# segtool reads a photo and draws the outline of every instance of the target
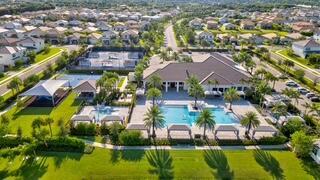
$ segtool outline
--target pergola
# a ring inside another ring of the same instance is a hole
[[[68,81],[66,80],[42,80],[32,88],[25,92],[19,95],[21,97],[27,96],[46,97],[51,98],[52,104],[54,107],[55,105],[55,98],[57,90],[63,87]]]
[[[148,135],[150,133],[149,130],[150,129],[143,124],[133,124],[131,123],[127,125],[126,129],[129,130],[136,130],[143,131],[147,131]]]
[[[260,126],[256,128],[253,130],[252,138],[253,136],[254,138],[255,133],[258,132],[270,132],[274,134],[277,134],[278,132],[278,130],[271,126]]]
[[[75,92],[79,93],[80,94],[92,94],[93,96],[93,98],[96,94],[97,93],[96,82],[95,80],[83,80],[85,81],[80,81],[78,85],[73,88]]]
[[[216,138],[218,132],[220,131],[221,132],[234,132],[232,133],[236,134],[237,137],[239,137],[239,131],[235,126],[231,125],[220,125],[220,127],[219,125],[217,129],[216,129],[214,134]]]
[[[84,122],[93,123],[94,121],[94,117],[93,117],[90,115],[73,115],[71,119],[71,122],[72,120],[73,124],[76,124],[78,121],[79,123]]]
[[[167,130],[168,134],[168,137],[170,137],[170,132],[173,131],[184,131],[188,132],[191,137],[191,129],[188,125],[180,124],[172,124],[174,125],[170,125]]]

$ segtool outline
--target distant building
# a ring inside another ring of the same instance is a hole
[[[300,41],[294,42],[292,45],[292,49],[296,55],[301,56],[299,57],[306,58],[308,55],[313,54],[320,54],[320,44],[317,42],[312,38],[311,39]]]

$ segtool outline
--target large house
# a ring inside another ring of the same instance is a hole
[[[300,41],[294,42],[292,45],[292,49],[295,54],[303,58],[306,58],[308,55],[313,54],[320,54],[320,44],[314,40],[312,37],[311,39]]]
[[[36,52],[37,53],[41,51],[44,47],[45,46],[44,39],[38,38],[34,38],[28,37],[24,39],[18,42],[17,41],[17,45],[25,48],[28,50],[32,50]]]
[[[4,47],[0,47],[0,66],[4,67],[13,66],[14,66],[16,61],[22,59],[26,51],[27,50],[23,47],[15,46],[2,46]]]
[[[249,77],[245,71],[241,70],[237,64],[230,59],[218,53],[214,53],[203,61],[188,63],[177,63],[173,62],[163,66],[160,66],[158,69],[153,67],[153,72],[146,70],[144,73],[143,83],[145,88],[148,81],[153,75],[157,75],[161,77],[163,84],[164,89],[166,92],[172,89],[178,92],[181,90],[188,90],[189,88],[186,81],[190,76],[195,76],[199,79],[200,83],[206,91],[218,91],[222,93],[231,88],[235,88],[239,91],[243,91],[249,86],[243,82],[249,78]],[[211,85],[209,82],[212,81],[217,81],[217,85]]]

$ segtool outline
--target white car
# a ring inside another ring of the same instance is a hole
[[[292,81],[286,81],[286,86],[293,87],[297,87],[298,85],[296,82]]]
[[[297,90],[302,94],[306,94],[310,92],[308,89],[302,87],[298,87]]]

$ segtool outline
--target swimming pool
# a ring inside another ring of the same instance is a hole
[[[187,124],[191,126],[193,126],[200,113],[198,112],[189,112],[188,107],[186,106],[169,106],[165,105],[167,106],[161,106],[160,109],[162,110],[166,123],[166,125],[175,124]],[[223,108],[207,108],[211,111],[215,118],[216,124],[239,124],[238,120],[233,113],[229,113],[225,112]]]

